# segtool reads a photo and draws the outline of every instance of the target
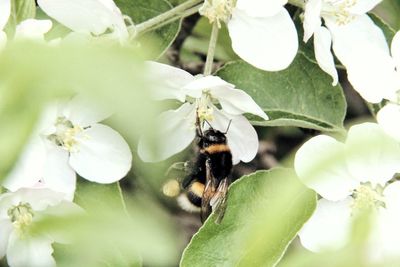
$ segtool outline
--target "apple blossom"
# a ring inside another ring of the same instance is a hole
[[[336,70],[333,56],[331,52],[331,44],[336,56],[346,68],[349,80],[355,89],[367,101],[375,103],[379,102],[393,91],[393,63],[388,54],[389,49],[384,35],[381,29],[365,14],[382,0],[375,0],[371,1],[367,0],[308,0],[305,5],[304,20],[304,41],[306,42],[314,34],[314,46],[316,59],[320,67],[333,78],[333,85],[336,85],[338,81],[338,75]],[[324,21],[326,26],[322,26],[321,17]]]
[[[388,136],[376,123],[363,123],[350,128],[345,143],[340,142],[331,137],[324,135],[311,138],[297,152],[295,158],[295,169],[301,181],[308,187],[315,190],[322,197],[319,201],[315,212],[299,234],[302,245],[312,251],[317,252],[329,249],[337,249],[343,247],[349,241],[353,219],[361,211],[366,211],[374,215],[374,220],[378,224],[385,222],[392,224],[400,219],[400,206],[394,196],[400,194],[400,182],[387,183],[400,168],[400,147],[397,141]],[[380,243],[375,240],[372,244],[374,250],[380,250]],[[384,231],[376,235],[380,238],[388,235]],[[393,235],[400,236],[397,228]]]
[[[62,240],[56,240],[49,233],[34,233],[30,230],[32,226],[45,216],[51,216],[56,209],[58,215],[66,215],[80,211],[79,207],[71,202],[65,201],[62,193],[55,192],[45,188],[24,188],[14,192],[0,194],[0,258],[7,257],[7,262],[10,267],[24,267],[28,266],[37,267],[43,267],[56,266],[55,261],[52,255],[53,252],[52,243]]]
[[[269,71],[277,71],[287,68],[294,58],[297,52],[298,46],[298,39],[296,30],[293,21],[284,6],[288,0],[211,0],[206,0],[203,6],[200,10],[200,14],[208,17],[211,23],[216,23],[220,26],[220,21],[227,23],[230,37],[231,37],[233,50],[244,60],[258,68]]]
[[[157,100],[168,99],[176,99],[184,103],[178,109],[166,111],[159,116],[159,127],[161,144],[158,155],[151,154],[149,140],[146,138],[141,138],[138,149],[139,156],[146,161],[161,161],[183,150],[192,142],[195,137],[195,133],[196,111],[197,111],[201,121],[207,120],[214,128],[222,132],[225,132],[231,120],[231,124],[227,133],[228,144],[231,148],[234,165],[240,161],[247,162],[251,161],[256,155],[258,147],[258,139],[256,131],[250,123],[242,114],[247,113],[254,114],[264,119],[268,119],[267,115],[263,111],[248,94],[229,83],[216,76],[193,76],[187,72],[164,64],[153,62],[148,63],[150,71],[155,77],[159,77],[162,82],[156,89],[154,93]],[[221,109],[216,107],[216,103],[220,103]],[[190,100],[185,103],[185,99]]]
[[[39,0],[38,3],[40,7],[45,13],[73,31],[80,34],[100,36],[101,35],[115,39],[124,44],[129,38],[129,32],[124,20],[131,20],[122,14],[120,10],[116,5],[113,0]],[[111,30],[111,33],[105,34],[106,30]]]
[[[128,144],[117,132],[105,125],[98,123],[108,117],[109,113],[97,111],[90,102],[76,96],[69,102],[48,108],[20,159],[13,170],[4,182],[4,186],[13,192],[20,188],[33,186],[39,181],[54,191],[65,193],[68,199],[72,199],[75,190],[76,180],[75,172],[87,180],[100,183],[113,183],[124,177],[131,168],[132,156]]]

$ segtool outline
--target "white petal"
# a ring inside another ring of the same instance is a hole
[[[78,150],[79,151],[70,153],[70,164],[72,167],[79,175],[88,180],[100,183],[110,183],[118,181],[125,176],[131,168],[132,156],[129,146],[120,134],[109,127],[101,124],[94,124],[83,132],[79,139]]]
[[[381,0],[359,0],[354,2],[355,4],[351,7],[348,9],[350,13],[360,15],[364,14],[370,11],[377,5],[381,2],[383,1]]]
[[[24,38],[36,40],[44,40],[44,34],[48,32],[52,28],[52,24],[51,20],[44,20],[28,19],[23,21],[17,25],[15,34],[15,38]]]
[[[298,39],[296,30],[293,22],[287,11],[283,7],[275,16],[263,18],[250,17],[238,10],[234,11],[231,19],[228,24],[229,34],[231,38],[233,50],[243,59],[254,66],[261,69],[269,71],[276,71],[284,69],[291,63],[296,55],[298,47]]]
[[[332,35],[333,43],[333,49],[337,57],[347,69],[348,79],[356,91],[360,93],[363,98],[370,102],[376,103],[387,97],[392,96],[398,84],[394,70],[394,61],[390,56],[386,40],[381,29],[375,25],[373,21],[366,15],[362,15],[357,17],[351,22],[345,25],[337,25],[332,19],[326,18],[325,21]]]
[[[222,132],[226,132],[229,147],[230,147],[233,159],[233,164],[239,163],[239,161],[248,162],[254,159],[257,153],[259,144],[258,139],[257,133],[254,128],[250,123],[244,116],[240,115],[230,115],[226,113],[215,108],[214,111],[214,119],[211,123],[214,128]],[[227,130],[230,120],[232,120],[229,128],[227,132]]]
[[[363,123],[351,127],[349,130],[346,142],[346,159],[348,168],[351,174],[360,181],[366,182],[370,182],[374,185],[379,184],[384,185],[400,168],[399,164],[400,160],[400,148],[398,143],[381,129],[378,124],[372,123]]]
[[[320,16],[322,5],[322,0],[308,0],[305,5],[304,18],[303,26],[304,30],[304,34],[303,41],[307,42],[309,39],[318,28],[320,28],[321,24],[321,16]]]
[[[152,137],[144,136],[141,137],[138,145],[138,154],[143,161],[148,162],[155,162],[164,160],[173,155],[180,152],[188,146],[192,142],[196,135],[195,130],[196,111],[195,106],[188,103],[186,103],[176,110],[170,110],[162,113],[158,118],[159,124],[158,130]]]
[[[256,17],[267,17],[271,16],[276,15],[287,2],[287,0],[237,0],[236,7],[238,9],[239,9],[244,12],[249,16]]]
[[[327,73],[333,78],[332,84],[333,86],[337,85],[338,81],[338,74],[335,65],[333,56],[331,50],[331,46],[332,42],[331,35],[327,28],[323,27],[319,27],[314,34],[314,44],[315,56],[319,66]]]
[[[395,61],[396,67],[397,67],[397,71],[400,72],[400,31],[398,31],[395,35],[392,41],[391,46],[391,52],[392,56]]]
[[[3,29],[7,23],[8,20],[10,16],[11,10],[11,0],[0,0],[0,31],[3,30]]]
[[[356,16],[354,20],[347,24],[343,25],[338,25],[333,18],[328,17],[324,17],[327,26],[331,32],[333,41],[333,48],[337,57],[345,66],[352,63],[355,54],[357,55],[360,49],[366,46],[372,51],[376,50],[388,53],[389,49],[384,35],[381,29],[377,26],[374,23],[367,15]],[[365,54],[366,58],[369,54]],[[361,50],[364,52],[369,52],[367,51]]]
[[[29,203],[34,211],[42,211],[46,209],[51,206],[55,206],[62,202],[64,198],[64,194],[45,188],[23,188],[13,193],[13,202],[18,200],[17,204],[20,202]]]
[[[40,138],[36,137],[31,139],[28,143],[26,147],[11,172],[6,178],[3,182],[3,186],[11,191],[15,191],[21,188],[26,187],[31,187],[35,185],[43,176],[45,160],[46,160],[46,152],[44,144]]]
[[[386,133],[394,138],[399,141],[400,141],[400,106],[395,104],[387,103],[377,114],[377,119],[378,123],[383,129]]]
[[[100,1],[94,0],[39,0],[38,3],[42,10],[48,15],[74,31],[86,33],[92,33],[96,35],[102,34],[109,28],[113,29],[120,38],[127,38],[128,34],[124,22],[122,15],[109,9],[109,6],[105,5]]]
[[[8,219],[4,219],[6,220],[0,220],[0,259],[4,257],[6,253],[9,239],[10,234],[13,229],[13,226],[10,220]]]
[[[54,145],[52,145],[47,148],[47,154],[43,177],[42,182],[46,187],[58,192],[65,194],[65,198],[72,201],[74,194],[76,186],[76,175],[74,171],[69,164],[69,153],[65,150],[61,148]]]
[[[154,98],[158,100],[171,99],[176,99],[184,103],[186,95],[182,92],[182,88],[189,83],[195,79],[195,77],[189,73],[181,69],[177,68],[164,64],[156,62],[149,61],[145,63],[148,68],[149,73],[149,77],[152,81],[156,83],[153,92]]]
[[[75,125],[79,126],[83,128],[102,121],[111,116],[112,113],[108,110],[99,108],[99,107],[95,102],[91,101],[84,97],[80,95],[73,98],[65,104],[60,108],[62,115],[68,119]]]
[[[383,193],[385,200],[386,209],[394,211],[397,215],[398,216],[400,216],[400,182],[398,181],[397,181],[390,184],[385,188]]]
[[[316,210],[312,216],[299,233],[300,241],[304,247],[314,252],[318,252],[330,249],[334,250],[344,247],[349,240],[351,229],[351,209],[350,207],[352,199],[349,197],[344,200],[338,202],[334,202],[323,199],[319,200]]]
[[[342,200],[351,194],[353,189],[355,189],[359,183],[348,173],[344,159],[343,159],[345,151],[344,144],[337,141],[331,137],[323,135],[318,135],[320,136],[313,137],[300,147],[295,156],[295,163],[294,161],[295,170],[300,179],[305,185],[314,190],[324,198],[333,201]]]
[[[397,207],[386,204],[386,209],[381,209],[378,215],[375,219],[373,227],[371,229],[368,251],[368,256],[371,257],[374,263],[391,262],[398,262],[398,258],[400,253],[400,248],[398,245],[398,241],[400,238],[400,232],[398,227],[400,223],[400,205],[397,204]],[[390,188],[385,189],[384,193],[386,196],[386,191],[394,189],[392,193],[400,193],[398,185],[395,188]],[[398,182],[393,183],[398,184]],[[391,187],[392,185],[387,186]]]
[[[212,96],[218,99],[221,105],[223,110],[228,113],[234,115],[240,115],[246,113],[250,113],[258,116],[268,121],[268,117],[258,104],[245,92],[241,90],[227,87],[219,87],[217,88],[211,89]]]
[[[10,239],[7,251],[7,261],[10,266],[17,267],[47,267],[56,266],[55,260],[52,256],[53,250],[51,245],[52,241],[48,239],[39,237],[22,239],[19,238],[17,233],[13,232],[10,237]]]
[[[221,77],[215,76],[210,75],[208,76],[203,76],[195,77],[197,78],[183,87],[183,92],[187,95],[194,98],[199,98],[201,97],[203,92],[209,91],[212,89],[223,87],[224,88],[234,88],[234,85],[227,82],[220,78]]]

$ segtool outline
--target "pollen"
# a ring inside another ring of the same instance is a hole
[[[354,195],[354,201],[352,205],[353,213],[355,213],[365,211],[369,211],[383,207],[385,206],[384,199],[381,192],[382,191],[380,187],[372,187],[368,182],[367,184],[363,184],[358,187],[354,192],[353,197]]]
[[[179,195],[180,191],[180,186],[178,181],[174,179],[170,179],[172,180],[167,181],[164,185],[162,189],[164,195],[170,197],[175,197]]]
[[[20,237],[23,237],[26,233],[26,231],[28,227],[32,223],[34,214],[31,205],[28,203],[24,203],[20,202],[19,204],[10,208],[7,213],[9,217],[10,218],[15,230],[16,230]]]
[[[208,18],[210,23],[213,24],[215,21],[220,29],[221,27],[221,21],[227,23],[230,18],[234,8],[236,4],[236,0],[206,0],[201,8],[200,7],[199,13],[203,16],[207,17]]]
[[[59,117],[54,125],[56,129],[55,133],[48,136],[48,139],[53,142],[57,145],[70,152],[74,152],[78,151],[78,145],[77,136],[83,132],[83,129],[79,126],[75,125],[64,117]]]
[[[334,16],[338,25],[345,25],[349,23],[355,19],[355,16],[348,10],[351,8],[355,6],[357,2],[357,0],[331,0],[326,2],[331,6],[332,12],[331,10],[330,15]]]

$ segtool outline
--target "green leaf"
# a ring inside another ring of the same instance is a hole
[[[11,14],[9,22],[10,23],[14,26],[15,26],[21,22],[21,21],[32,18],[35,18],[36,10],[36,5],[34,0],[12,0],[11,3]]]
[[[168,2],[164,0],[115,0],[115,2],[123,14],[130,16],[134,23],[138,24],[152,18],[165,12],[172,8],[172,5]],[[150,57],[155,58],[159,57],[165,52],[175,39],[180,29],[180,22],[178,21],[164,26],[154,31],[151,31],[138,38],[138,40],[142,47],[146,48],[146,52]]]
[[[389,25],[395,29],[398,30],[400,29],[400,1],[398,0],[387,0],[380,2],[378,6],[373,9],[372,12],[382,18]]]
[[[259,118],[255,116],[251,117],[253,125],[268,126],[293,126],[326,131],[339,131],[343,129],[343,122],[346,111],[346,103],[341,86],[331,86],[332,81],[331,77],[321,70],[318,65],[311,62],[302,54],[298,54],[290,67],[285,70],[278,72],[267,72],[257,69],[242,61],[238,61],[228,64],[217,72],[218,75],[227,81],[232,83],[249,94],[270,117],[270,121],[263,121]]]
[[[316,194],[311,190],[304,187],[299,181],[292,170],[279,168],[268,171],[260,171],[244,177],[232,184],[229,190],[225,216],[219,226],[215,222],[215,215],[211,216],[193,238],[184,252],[181,262],[181,267],[212,266],[274,266],[281,258],[289,245],[303,225],[312,214],[316,207]]]

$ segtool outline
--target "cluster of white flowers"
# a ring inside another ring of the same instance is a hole
[[[308,249],[315,251],[342,247],[348,241],[354,217],[361,211],[372,211],[376,225],[368,243],[374,259],[400,253],[397,245],[400,235],[396,229],[400,219],[400,183],[391,179],[400,169],[400,31],[394,36],[390,49],[382,31],[366,13],[382,0],[306,0],[304,7],[304,43],[313,37],[315,56],[320,67],[333,78],[333,85],[339,83],[334,54],[346,69],[349,81],[365,100],[372,103],[388,101],[377,115],[378,124],[366,123],[350,127],[345,144],[325,135],[315,137],[305,143],[296,154],[295,168],[300,180],[321,195],[316,211],[300,233],[301,242]],[[0,258],[6,256],[10,266],[54,266],[52,243],[58,241],[46,235],[38,236],[29,231],[30,225],[55,209],[66,210],[79,209],[73,202],[76,185],[76,174],[89,181],[106,184],[116,182],[125,176],[131,168],[132,155],[128,145],[120,135],[108,126],[99,123],[111,115],[107,112],[99,111],[90,102],[78,96],[70,100],[52,105],[47,108],[17,163],[1,185],[9,191],[0,195]],[[251,161],[256,155],[259,143],[257,133],[244,114],[249,113],[268,121],[267,113],[246,93],[215,75],[193,75],[181,69],[155,62],[147,62],[148,72],[162,82],[153,91],[156,100],[179,100],[182,104],[177,109],[166,111],[159,116],[159,131],[158,146],[147,136],[140,138],[137,154],[145,161],[162,161],[182,151],[192,143],[196,135],[196,119],[207,122],[215,129],[226,133],[234,164]],[[243,60],[260,69],[267,71],[278,71],[287,68],[296,56],[298,48],[298,35],[293,21],[285,7],[287,0],[206,0],[199,12],[221,28],[221,22],[226,23],[234,50]],[[47,16],[72,30],[65,38],[106,38],[125,44],[135,35],[130,18],[124,15],[112,0],[38,0],[37,3]],[[12,38],[26,38],[43,41],[54,23],[50,20],[27,19],[16,25],[14,36],[7,36],[4,30],[11,14],[11,0],[0,0],[0,49]],[[333,154],[343,159],[330,162]],[[361,146],[371,142],[373,150]],[[363,151],[363,156],[354,154],[355,149]],[[319,165],[329,166],[320,170],[315,168]]]
[[[311,218],[299,233],[302,244],[311,251],[318,252],[330,249],[338,249],[344,247],[350,240],[355,218],[366,212],[372,216],[372,233],[367,237],[366,254],[372,262],[399,256],[400,249],[395,245],[400,235],[397,225],[400,221],[400,181],[392,180],[395,174],[400,171],[400,145],[398,141],[385,133],[377,123],[363,123],[350,128],[345,143],[340,142],[329,136],[321,135],[310,139],[297,151],[295,159],[295,169],[299,177],[305,185],[314,190],[322,197],[318,202],[317,209]]]
[[[131,168],[132,155],[128,145],[118,133],[109,127],[98,122],[107,118],[110,114],[106,112],[97,111],[93,104],[80,97],[75,97],[69,101],[55,104],[48,107],[31,137],[25,150],[9,175],[1,184],[10,192],[0,195],[0,257],[7,255],[7,260],[10,266],[54,266],[51,244],[56,241],[46,235],[42,236],[31,235],[29,229],[32,224],[50,212],[53,208],[57,210],[59,215],[72,209],[68,207],[74,207],[73,201],[76,185],[76,173],[81,177],[94,182],[106,184],[116,182],[125,176]]]

